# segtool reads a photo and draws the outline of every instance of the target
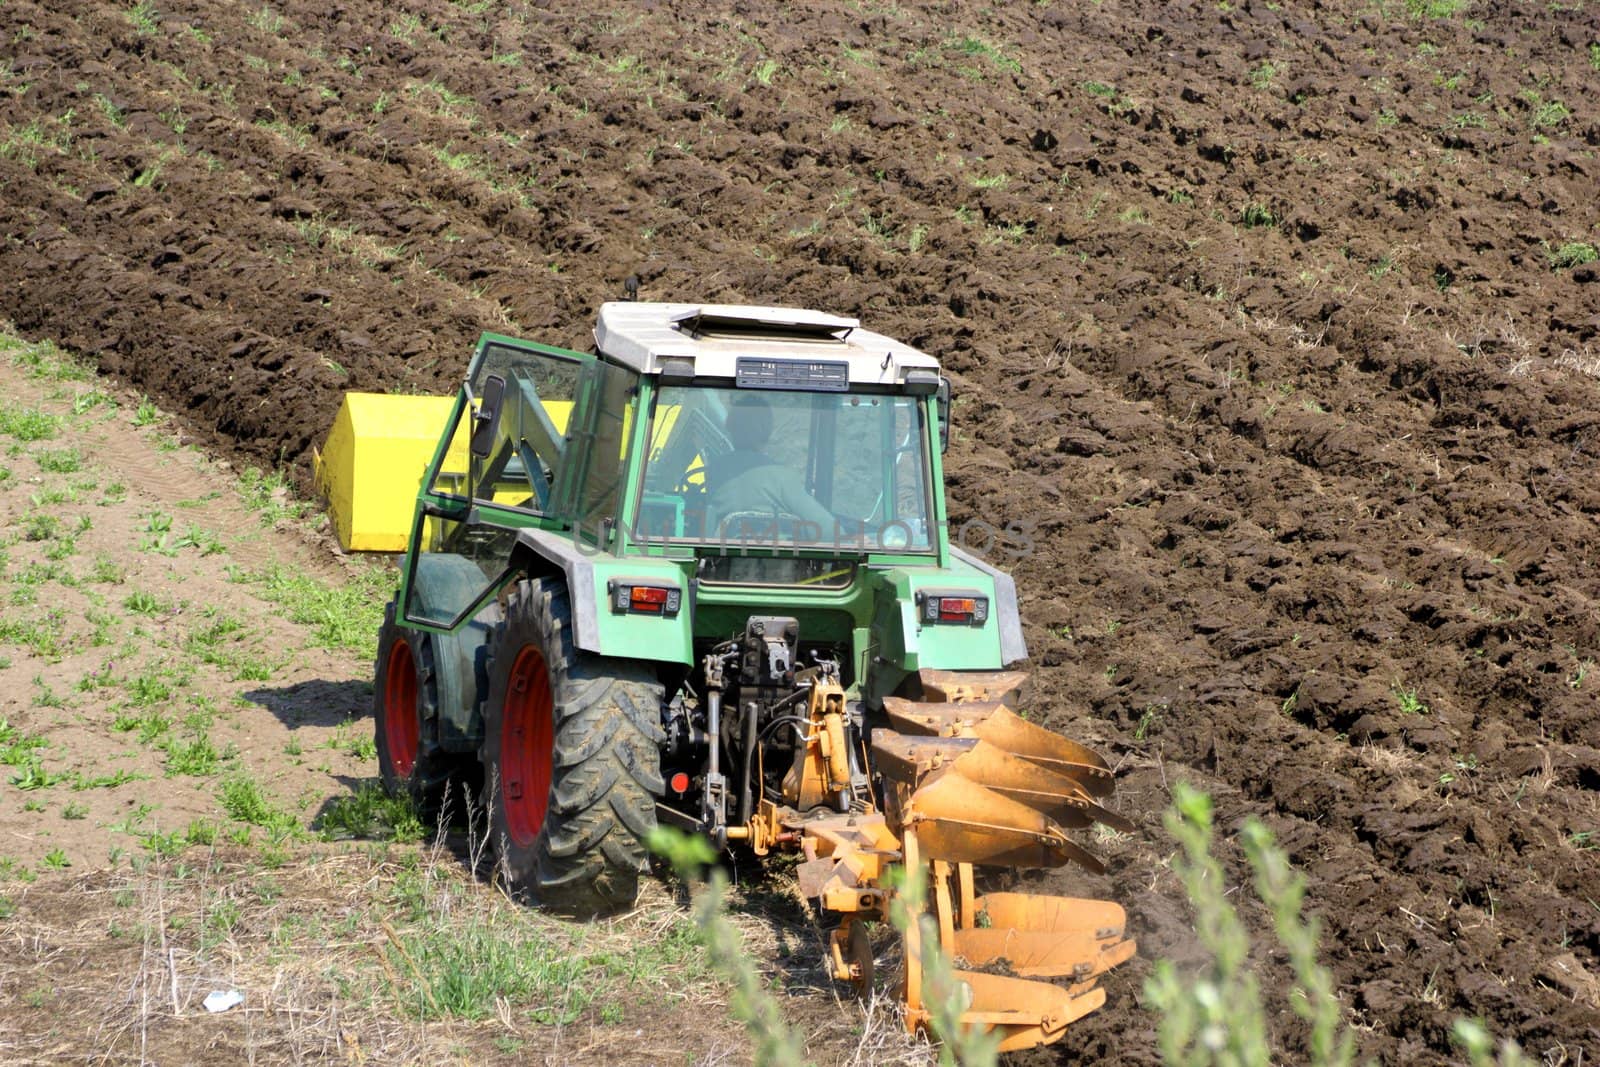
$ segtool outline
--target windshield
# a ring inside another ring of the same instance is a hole
[[[669,386],[660,389],[653,414],[650,446],[634,533],[637,539],[740,545],[825,547],[851,551],[931,551],[929,474],[923,406],[915,397],[877,394]]]

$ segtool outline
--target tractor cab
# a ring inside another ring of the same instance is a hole
[[[747,617],[781,607],[798,620],[807,642],[844,661],[847,682],[857,690],[874,627],[893,629],[887,643],[907,648],[899,604],[923,585],[949,587],[975,605],[962,633],[941,633],[952,647],[980,637],[985,660],[1002,661],[1002,639],[1021,650],[1007,577],[950,549],[943,523],[940,456],[948,413],[948,389],[933,358],[845,318],[801,310],[622,302],[602,306],[590,354],[494,335],[482,338],[419,495],[400,609],[406,624],[455,631],[482,612],[514,575],[544,568],[595,592],[594,607],[576,606],[581,648],[693,664],[700,645],[743,630]],[[653,612],[617,607],[618,586],[670,590],[687,611]],[[445,565],[453,569],[451,582],[417,579]],[[887,693],[899,681],[885,673],[877,688]]]

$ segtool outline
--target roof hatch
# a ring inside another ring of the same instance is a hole
[[[700,305],[672,314],[669,318],[678,329],[694,337],[721,336],[791,338],[843,341],[859,326],[859,320],[805,309],[748,307],[732,305]]]

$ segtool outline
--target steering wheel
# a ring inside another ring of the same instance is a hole
[[[701,494],[706,491],[704,482],[705,478],[706,468],[704,463],[697,463],[690,466],[683,474],[679,480],[679,484],[673,490],[674,494],[684,497]],[[701,476],[701,481],[695,484],[691,479],[697,474]]]

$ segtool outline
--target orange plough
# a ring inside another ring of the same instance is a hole
[[[864,990],[874,982],[874,960],[864,921],[887,921],[896,892],[885,877],[891,866],[921,873],[941,950],[955,963],[954,978],[963,985],[963,1023],[998,1032],[1002,1052],[1056,1042],[1071,1023],[1104,1004],[1097,977],[1135,956],[1123,907],[1109,901],[1016,893],[976,893],[975,867],[1052,868],[1071,862],[1100,873],[1104,864],[1067,834],[1097,823],[1127,833],[1133,825],[1100,803],[1112,792],[1113,773],[1095,752],[1026,720],[1011,709],[1027,676],[1019,672],[964,673],[923,671],[921,702],[889,697],[884,706],[892,728],[871,731],[871,764],[881,776],[884,810],[801,819],[790,809],[768,804],[739,834],[758,848],[797,837],[805,858],[798,870],[801,892],[842,917],[830,943],[833,975]],[[805,793],[825,786],[835,741],[825,685],[812,692],[811,745],[785,781],[785,792]],[[932,1017],[924,997],[922,932],[915,922],[905,931],[901,986],[907,1027],[927,1028]]]

